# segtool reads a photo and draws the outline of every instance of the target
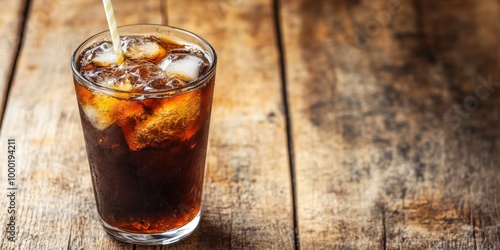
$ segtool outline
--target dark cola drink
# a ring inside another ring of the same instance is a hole
[[[75,53],[73,60],[74,81],[99,216],[106,231],[122,241],[144,244],[168,244],[186,236],[196,228],[200,214],[205,162],[215,73],[215,52],[206,42],[188,32],[164,26],[141,25],[120,28],[125,60],[118,66],[111,42],[98,37],[83,44]],[[158,32],[158,27],[169,32]],[[149,28],[151,34],[145,34]],[[141,34],[135,34],[139,29]]]

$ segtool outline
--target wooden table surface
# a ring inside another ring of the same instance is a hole
[[[0,160],[0,207],[1,249],[500,249],[500,17],[500,2],[495,0],[315,0],[181,0],[113,0],[119,25],[142,23],[167,24],[194,31],[214,45],[219,58],[204,189],[202,218],[199,228],[186,240],[169,247],[145,247],[119,243],[105,234],[98,221],[70,68],[70,55],[85,38],[107,28],[101,0],[0,0],[0,56],[1,119]],[[15,184],[10,186],[8,180],[8,157],[15,155]],[[8,222],[16,223],[15,242],[9,241]],[[15,152],[8,152],[9,139],[15,139]],[[15,214],[8,213],[13,197]]]

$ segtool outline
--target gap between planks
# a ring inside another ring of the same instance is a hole
[[[22,20],[19,25],[18,30],[16,34],[18,38],[17,42],[17,46],[15,49],[14,55],[12,58],[12,63],[10,68],[8,72],[8,79],[5,87],[3,92],[4,98],[1,104],[0,121],[0,129],[2,128],[4,116],[7,109],[8,98],[14,78],[17,67],[18,60],[23,46],[25,33],[25,29],[27,24],[28,17],[31,4],[31,0],[24,0],[24,6],[22,6]]]
[[[295,249],[300,250],[300,239],[297,210],[297,200],[295,168],[295,160],[293,138],[291,118],[291,115],[289,107],[289,102],[287,86],[287,76],[285,58],[284,43],[282,33],[282,27],[280,12],[280,0],[273,0],[273,13],[277,45],[279,57],[280,76],[282,89],[283,110],[285,118],[286,132],[287,148],[291,181],[293,212],[293,221],[294,233]]]

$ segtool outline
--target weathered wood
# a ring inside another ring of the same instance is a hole
[[[178,248],[195,249],[205,248],[210,249],[290,249],[294,248],[293,211],[290,174],[286,145],[286,132],[281,91],[280,68],[274,28],[273,9],[272,0],[242,1],[232,0],[214,1],[192,0],[190,1],[168,1],[168,24],[191,30],[211,42],[218,54],[218,67],[212,117],[209,154],[205,186],[203,216],[199,230],[192,236],[192,240],[179,243]]]
[[[365,1],[319,1],[292,0],[279,2],[286,66],[286,79],[292,131],[300,247],[306,249],[500,249],[500,128],[500,87],[499,2],[494,0],[420,1],[387,0]],[[235,248],[268,249],[294,249],[292,190],[287,152],[286,128],[280,76],[279,53],[273,17],[273,0],[172,1],[160,0],[114,2],[118,24],[166,22],[192,31],[212,42],[219,56],[201,225],[193,235],[172,247],[144,247],[119,243],[105,234],[98,221],[69,66],[69,55],[86,37],[107,28],[100,0],[32,0],[24,40],[1,131],[0,142],[6,147],[7,138],[16,138],[17,173],[16,222],[19,227],[18,242],[10,243],[2,229],[0,249],[222,249]],[[0,13],[0,28],[15,40],[20,29],[23,1],[3,1]],[[0,66],[0,87],[4,88],[12,63],[15,43],[0,41],[0,51],[10,59]],[[0,154],[0,189],[6,193],[6,151]],[[0,225],[7,224],[7,199],[0,198]]]
[[[91,35],[107,28],[102,2],[98,0],[32,0],[23,48],[21,52],[15,77],[3,123],[1,139],[5,149],[7,138],[16,138],[17,143],[18,173],[17,222],[19,226],[18,240],[14,243],[8,242],[4,230],[2,230],[1,249],[133,249],[132,245],[123,244],[111,239],[104,231],[98,221],[75,96],[70,65],[70,56],[79,44]],[[137,1],[122,1],[115,7],[116,15],[121,25],[147,21],[152,22],[161,22],[160,4],[157,0],[141,1],[141,8],[158,10],[147,14],[130,11],[137,8]],[[1,155],[2,194],[6,188],[5,176],[7,172],[5,154],[6,148]],[[2,212],[6,208],[7,201],[4,195],[1,201]],[[0,214],[2,226],[6,223],[6,211]]]
[[[272,1],[258,1],[248,3],[223,1],[217,2],[193,1],[171,2],[151,1],[121,1],[113,3],[119,25],[144,22],[159,23],[168,16],[172,24],[194,31],[212,42],[220,55],[214,104],[203,213],[200,228],[188,239],[173,247],[180,248],[224,249],[229,247],[290,249],[294,246],[291,185],[286,145],[286,134],[280,88],[278,53],[273,28]],[[18,214],[19,234],[17,243],[8,243],[2,230],[2,248],[33,249],[159,249],[160,247],[133,246],[117,242],[105,234],[98,221],[69,66],[69,57],[78,44],[91,35],[106,28],[101,1],[32,0],[25,39],[2,130],[1,141],[13,137],[17,140],[18,172]],[[1,199],[1,207],[6,207],[6,199]],[[2,225],[6,221],[5,214],[1,213]],[[7,171],[2,164],[2,174]],[[2,163],[6,161],[2,153]]]
[[[342,248],[459,249],[497,249],[500,244],[500,218],[498,201],[500,197],[499,153],[500,139],[500,99],[497,91],[489,92],[483,88],[478,77],[488,78],[491,73],[494,82],[500,80],[500,75],[496,74],[499,64],[498,1],[455,1],[297,1],[282,1],[282,18],[296,167],[300,245],[305,249]],[[464,106],[460,114],[452,113],[455,104]]]
[[[23,24],[23,13],[26,1],[14,1],[2,0],[0,3],[1,8],[0,9],[0,29],[2,32],[2,39],[0,39],[0,54],[2,57],[2,63],[0,63],[0,117],[2,117],[4,101],[5,101],[8,87],[14,64],[15,64],[15,58],[20,40],[21,29]]]

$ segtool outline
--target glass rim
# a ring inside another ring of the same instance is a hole
[[[215,70],[217,62],[217,56],[215,50],[210,43],[201,37],[194,33],[181,28],[167,25],[155,24],[131,24],[131,25],[118,26],[118,31],[129,28],[138,28],[142,27],[147,28],[158,28],[156,32],[161,33],[161,29],[165,29],[183,34],[195,39],[202,44],[207,47],[207,49],[199,48],[203,54],[207,53],[211,57],[210,66],[206,73],[185,85],[165,90],[154,91],[150,92],[146,91],[133,91],[121,90],[99,85],[85,78],[77,68],[77,61],[81,53],[85,49],[92,45],[90,42],[101,36],[103,37],[94,42],[105,41],[110,38],[108,29],[97,33],[89,37],[76,48],[71,57],[71,66],[73,74],[78,83],[95,91],[98,91],[111,96],[121,97],[124,99],[171,96],[189,92],[197,89],[201,87],[209,81],[215,73]],[[177,41],[175,36],[164,36],[167,38]]]

